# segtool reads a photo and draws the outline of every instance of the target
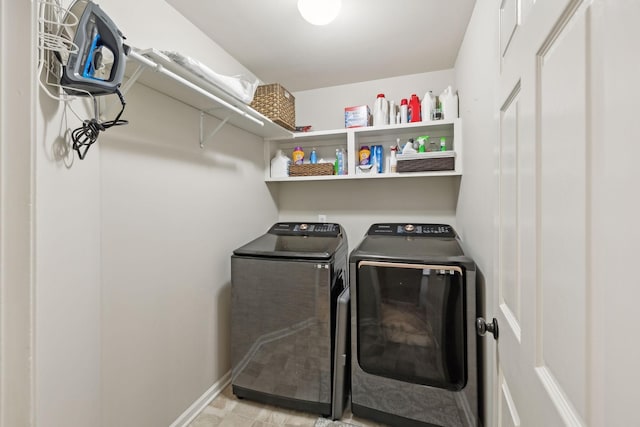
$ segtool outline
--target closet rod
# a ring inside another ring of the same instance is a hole
[[[252,121],[261,126],[264,126],[264,122],[256,118],[227,102],[196,85],[182,77],[174,73],[160,65],[132,50],[128,56],[133,59],[147,66],[156,72],[158,72],[167,77],[172,79],[197,92],[214,102],[219,104],[232,111]]]

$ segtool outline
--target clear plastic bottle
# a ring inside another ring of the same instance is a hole
[[[310,163],[313,164],[317,164],[317,153],[315,147],[314,147],[311,152],[310,155]]]
[[[433,120],[439,120],[443,119],[442,112],[442,107],[441,100],[437,97],[436,96],[435,110],[434,108],[433,115]]]
[[[389,173],[393,173],[397,172],[397,151],[398,147],[396,146],[391,146],[390,148]]]
[[[435,138],[431,138],[427,149],[428,152],[433,152],[438,151],[438,147]]]

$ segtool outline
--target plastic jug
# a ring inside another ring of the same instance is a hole
[[[291,160],[279,149],[274,157],[271,161],[271,177],[276,178],[287,177],[289,174],[289,167]]]
[[[400,108],[400,123],[407,123],[408,121],[408,100],[403,98],[401,101]]]
[[[432,91],[428,91],[425,95],[422,101],[422,121],[433,121],[433,115],[436,105],[436,100],[434,95],[433,95]]]
[[[453,93],[451,86],[447,86],[439,96],[439,98],[441,105],[443,119],[448,120],[452,120],[458,118],[458,95]]]
[[[373,125],[376,126],[388,124],[389,116],[389,106],[384,94],[378,94],[374,104],[373,113]]]
[[[417,122],[421,121],[421,106],[419,98],[416,94],[412,94],[409,101],[409,122]]]

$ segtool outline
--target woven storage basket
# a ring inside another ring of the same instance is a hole
[[[451,156],[444,156],[430,157],[430,153],[421,153],[419,154],[412,154],[404,156],[398,154],[397,167],[397,172],[416,172],[439,171],[455,170],[455,158],[451,152]]]
[[[251,106],[253,108],[281,126],[293,131],[295,128],[295,98],[292,94],[279,84],[275,83],[274,84],[262,85],[257,87]]]
[[[305,164],[299,165],[291,164],[289,167],[289,176],[295,177],[296,176],[306,176],[329,175],[333,175],[334,169],[334,165],[331,163],[320,163],[316,164]]]

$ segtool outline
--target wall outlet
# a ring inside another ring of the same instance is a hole
[[[324,214],[319,214],[318,217],[318,222],[322,223],[326,223],[327,221],[327,216]]]

